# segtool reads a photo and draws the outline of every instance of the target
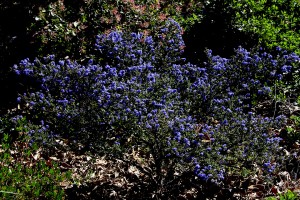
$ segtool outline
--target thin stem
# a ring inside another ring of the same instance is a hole
[[[10,194],[21,195],[21,193],[10,192],[6,191],[0,191],[0,193],[6,193]]]

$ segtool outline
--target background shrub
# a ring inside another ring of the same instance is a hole
[[[201,9],[201,3],[197,3],[193,1],[173,1],[167,0],[163,1],[149,0],[146,1],[142,0],[131,1],[127,0],[117,1],[79,1],[75,2],[66,0],[59,0],[52,3],[47,7],[41,7],[39,13],[35,18],[36,22],[32,23],[31,30],[35,32],[34,36],[35,42],[39,47],[38,55],[53,54],[60,55],[61,58],[68,56],[74,59],[83,59],[94,53],[94,42],[97,34],[112,30],[125,30],[129,32],[144,32],[144,34],[150,34],[170,16],[172,16],[179,20],[188,27],[200,19],[200,17],[190,11],[194,9]]]
[[[297,22],[299,19],[299,1],[294,0],[288,1],[277,1],[269,0],[257,2],[250,0],[224,1],[215,0],[213,1],[201,1],[202,9],[192,11],[195,15],[202,16],[200,20],[191,27],[184,37],[187,46],[186,53],[186,59],[195,60],[206,57],[203,53],[205,48],[211,49],[219,55],[227,57],[233,54],[233,49],[240,45],[246,48],[259,47],[266,47],[269,51],[273,51],[278,46],[290,52],[294,52],[299,55],[298,45],[299,47],[299,27]]]
[[[299,35],[300,34],[299,23],[300,5],[299,1],[294,0],[284,1],[262,1],[258,2],[250,0],[244,1],[237,1],[233,4],[236,11],[236,22],[235,26],[244,32],[248,32],[251,34],[257,34],[259,37],[259,41],[260,45],[267,46],[270,50],[278,46],[289,51],[292,51],[299,55],[299,46],[300,42]]]

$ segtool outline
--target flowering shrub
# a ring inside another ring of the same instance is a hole
[[[100,55],[91,60],[84,66],[69,60],[56,61],[54,56],[46,57],[42,60],[36,59],[32,62],[27,58],[14,67],[16,74],[35,80],[40,85],[39,90],[30,90],[18,98],[19,103],[27,104],[32,123],[38,124],[40,128],[29,132],[33,139],[42,141],[49,145],[48,140],[57,137],[67,138],[76,148],[81,147],[114,156],[127,153],[133,148],[139,148],[154,159],[152,167],[156,175],[150,177],[155,177],[157,185],[162,186],[165,175],[162,170],[184,173],[192,171],[199,180],[220,183],[227,176],[240,173],[240,169],[245,169],[254,174],[255,166],[259,166],[269,175],[276,169],[276,159],[280,139],[271,128],[279,128],[286,118],[279,116],[274,119],[256,115],[251,109],[252,102],[272,94],[274,83],[285,80],[285,76],[300,58],[292,54],[273,56],[266,53],[251,53],[242,48],[236,49],[236,55],[229,59],[213,56],[211,51],[207,51],[209,61],[200,66],[187,63],[180,56],[184,44],[181,37],[181,28],[175,21],[169,20],[156,36],[144,36],[140,33],[131,33],[113,32],[97,37],[96,47]]]

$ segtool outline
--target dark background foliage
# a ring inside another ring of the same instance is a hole
[[[9,72],[9,68],[19,60],[23,59],[25,57],[32,57],[35,55],[35,51],[32,38],[32,34],[29,30],[30,25],[34,20],[34,16],[38,14],[39,7],[43,7],[54,1],[52,0],[38,1],[40,0],[18,0],[12,1],[8,0],[4,0],[0,2],[0,74],[1,72],[0,83],[1,86],[0,91],[2,95],[0,99],[1,106],[0,111],[5,111],[9,107],[13,106],[13,102],[15,101],[16,93],[16,81],[13,75]]]
[[[185,55],[186,58],[192,61],[197,61],[202,60],[206,57],[205,53],[205,49],[211,49],[216,55],[220,55],[225,57],[229,57],[234,54],[234,49],[238,48],[238,46],[242,46],[246,48],[251,48],[257,45],[258,39],[257,35],[252,34],[238,30],[234,25],[236,10],[232,6],[231,2],[229,1],[216,0],[204,6],[202,13],[203,17],[202,20],[193,25],[184,35],[184,39],[186,44]]]

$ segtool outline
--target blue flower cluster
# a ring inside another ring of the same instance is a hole
[[[98,35],[96,41],[96,47],[100,54],[100,59],[105,57],[104,61],[110,65],[112,65],[120,69],[121,68],[125,69],[131,66],[137,66],[146,63],[151,63],[152,67],[157,67],[156,71],[168,71],[167,67],[169,67],[174,63],[179,62],[181,59],[180,55],[183,53],[183,49],[185,45],[181,35],[182,30],[178,23],[171,19],[166,22],[165,27],[158,30],[157,35],[149,36],[145,36],[141,33],[131,33],[131,34],[115,31],[112,32],[106,35]]]
[[[226,177],[226,173],[232,166],[253,169],[249,162],[263,166],[271,157],[276,155],[280,139],[270,131],[270,127],[278,128],[285,117],[272,119],[257,115],[251,111],[252,100],[259,97],[263,98],[272,93],[272,84],[277,81],[284,80],[285,75],[291,71],[300,58],[295,55],[283,53],[276,56],[262,52],[251,53],[242,48],[236,49],[236,55],[229,59],[213,56],[211,51],[207,52],[208,62],[197,65],[183,62],[181,55],[184,45],[181,34],[180,26],[173,20],[169,20],[156,36],[144,36],[140,33],[130,33],[114,32],[97,36],[96,47],[101,53],[84,65],[68,60],[62,60],[56,61],[54,56],[47,57],[42,60],[37,59],[32,62],[28,59],[23,60],[13,67],[17,75],[22,75],[36,80],[40,85],[38,90],[26,93],[18,98],[18,102],[28,104],[30,114],[34,116],[40,124],[40,130],[36,130],[33,135],[39,135],[39,131],[48,134],[49,138],[60,136],[93,149],[100,149],[107,152],[116,147],[120,148],[123,153],[134,146],[138,146],[152,154],[157,165],[163,165],[165,159],[174,159],[177,164],[173,166],[184,165],[184,170],[192,170],[199,179],[219,181]]]
[[[279,84],[289,84],[292,79],[290,75],[292,72],[299,68],[300,57],[293,53],[289,54],[285,51],[279,51],[276,56],[265,52],[250,52],[241,47],[236,50],[236,55],[229,59],[218,56],[213,56],[210,50],[207,51],[208,61],[203,63],[203,71],[206,75],[201,77],[197,76],[198,82],[193,84],[193,89],[188,92],[190,96],[189,99],[194,98],[193,102],[197,102],[193,108],[197,113],[206,112],[216,113],[215,107],[219,110],[221,106],[225,106],[227,110],[241,109],[249,111],[253,108],[253,103],[265,98],[272,97],[275,92],[274,86]],[[281,92],[277,86],[277,93]],[[241,107],[235,105],[244,105]],[[212,106],[216,104],[219,106]]]

